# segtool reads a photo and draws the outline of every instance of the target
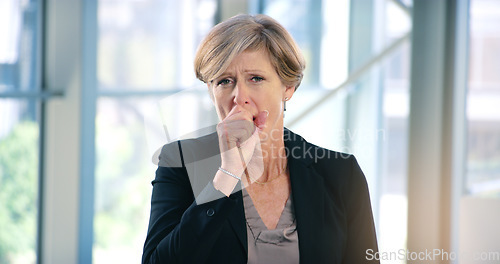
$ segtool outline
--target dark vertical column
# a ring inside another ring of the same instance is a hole
[[[457,200],[460,194],[461,177],[464,151],[465,103],[465,90],[467,70],[467,29],[466,25],[467,15],[467,1],[453,0],[451,1],[414,1],[413,14],[413,32],[411,82],[408,186],[408,250],[420,252],[426,250],[441,249],[449,252],[457,249],[452,240],[457,224]],[[412,263],[443,263],[440,258],[434,261],[416,261]]]

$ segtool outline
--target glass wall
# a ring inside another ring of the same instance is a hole
[[[265,1],[263,11],[281,21],[294,36],[306,56],[308,70],[305,77],[318,74],[303,83],[287,106],[285,125],[297,132],[310,142],[338,151],[351,153],[356,156],[368,180],[377,229],[380,249],[387,252],[406,248],[407,230],[407,153],[409,98],[410,42],[407,35],[411,30],[411,1],[406,1],[404,5],[398,5],[393,1],[300,1],[277,1]],[[313,30],[302,30],[305,27],[316,29],[321,32],[317,36]],[[346,82],[349,74],[357,77]],[[317,16],[314,10],[320,10],[321,18]],[[330,99],[322,101],[325,96]]]
[[[0,41],[0,92],[24,92],[33,91],[39,89],[37,85],[38,77],[37,67],[39,62],[37,55],[39,52],[39,37],[40,31],[39,24],[40,2],[35,0],[27,1],[5,0],[0,3],[0,33],[2,37]]]
[[[396,252],[400,249],[406,249],[408,203],[407,199],[408,129],[410,83],[411,43],[408,39],[392,52],[384,62],[381,70],[382,92],[382,136],[378,136],[381,143],[381,153],[378,185],[379,195],[379,207],[378,216],[379,226],[378,230],[379,248],[381,252]],[[383,43],[389,44],[410,33],[412,29],[410,12],[411,0],[405,9],[398,6],[392,1],[387,1],[382,10],[385,21],[383,28]],[[405,263],[400,259],[398,263]]]
[[[467,147],[462,196],[460,200],[459,247],[462,254],[461,259],[463,263],[473,260],[477,263],[500,263],[500,231],[497,226],[500,218],[500,76],[500,2],[493,0],[470,0],[469,23],[469,78],[466,102],[467,138]]]
[[[0,263],[35,263],[36,257],[38,198],[38,175],[39,153],[39,124],[33,109],[39,109],[36,100],[18,99],[8,99],[2,98],[0,102],[0,118],[1,122],[0,131],[0,257]]]
[[[98,90],[96,124],[96,138],[95,199],[93,263],[140,263],[148,224],[152,182],[155,176],[156,165],[153,161],[154,153],[169,141],[196,130],[206,122],[215,124],[215,114],[211,113],[214,121],[206,117],[210,110],[205,107],[208,96],[205,86],[195,78],[193,67],[194,54],[201,39],[213,25],[217,8],[215,0],[164,1],[160,0],[128,1],[98,0]]]
[[[466,190],[468,194],[486,197],[500,198],[500,69],[500,2],[492,0],[472,0],[470,11],[470,37],[469,80],[467,104],[468,136],[468,145]]]
[[[2,0],[0,4],[0,66],[0,263],[36,263],[39,184],[39,153],[40,139],[39,135],[40,125],[39,119],[41,98],[37,93],[41,90],[38,85],[39,41],[39,33],[40,5],[39,1]]]

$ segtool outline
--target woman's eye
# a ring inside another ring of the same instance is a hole
[[[255,76],[250,79],[254,82],[260,82],[265,79],[263,79],[263,78],[258,76]]]
[[[229,79],[224,79],[220,80],[217,84],[218,85],[225,86],[230,84],[233,82]]]

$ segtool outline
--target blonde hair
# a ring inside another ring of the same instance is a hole
[[[218,24],[212,29],[199,46],[194,62],[196,77],[206,83],[210,82],[222,75],[234,58],[244,51],[249,50],[257,50],[263,48],[268,52],[272,64],[276,70],[284,85],[298,88],[302,80],[305,67],[305,61],[301,52],[294,40],[284,27],[272,18],[266,15],[254,15],[240,14],[226,20]]]

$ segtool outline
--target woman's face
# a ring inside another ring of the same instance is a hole
[[[286,98],[290,99],[294,92],[294,87],[284,85],[270,61],[268,53],[263,49],[252,51],[244,51],[235,58],[223,74],[212,82],[208,84],[210,92],[216,108],[217,113],[220,119],[224,120],[232,109],[238,105],[251,114],[255,118],[261,112],[266,110],[270,113],[265,122],[265,128],[262,130],[270,136],[274,129],[283,130],[283,102]]]

